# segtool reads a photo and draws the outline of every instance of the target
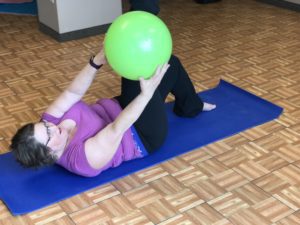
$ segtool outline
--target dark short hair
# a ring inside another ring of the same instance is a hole
[[[39,167],[53,164],[57,160],[50,152],[50,148],[43,144],[37,141],[34,136],[34,123],[29,123],[20,128],[16,133],[12,139],[11,143],[10,148],[16,159],[23,167],[28,168],[37,168]]]

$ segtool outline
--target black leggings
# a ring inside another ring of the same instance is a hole
[[[179,116],[184,117],[193,117],[199,114],[203,108],[203,102],[198,96],[188,75],[177,56],[172,55],[169,62],[170,66],[157,89],[141,115],[134,124],[135,127],[144,145],[149,153],[153,152],[162,145],[167,135],[168,127],[167,117],[164,103],[168,94],[171,93],[175,96],[174,113]],[[140,92],[140,85],[139,81],[134,81],[122,78],[121,95],[116,98],[119,102],[122,108],[125,108]]]

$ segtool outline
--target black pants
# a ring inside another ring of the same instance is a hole
[[[131,6],[130,11],[134,11],[138,10],[141,11],[145,11],[153,14],[156,15],[159,13],[160,9],[159,4],[159,0],[131,0],[129,1]]]
[[[140,137],[148,152],[151,153],[160,147],[163,143],[167,135],[168,129],[167,117],[164,104],[168,94],[171,93],[175,96],[174,113],[179,116],[184,117],[193,117],[199,114],[203,108],[203,103],[196,93],[193,85],[187,73],[179,60],[176,56],[172,55],[169,62],[170,66],[157,89],[141,115],[134,125]],[[140,92],[140,85],[139,81],[134,81],[123,78],[122,79],[121,95],[116,98],[119,102],[122,108],[125,108]]]

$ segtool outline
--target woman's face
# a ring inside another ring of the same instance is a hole
[[[68,138],[68,132],[64,129],[52,123],[45,121],[41,121],[43,122],[36,123],[34,127],[34,136],[36,140],[50,148],[54,150],[59,150],[62,148],[64,148]]]

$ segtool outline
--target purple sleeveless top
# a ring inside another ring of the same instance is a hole
[[[91,177],[96,176],[106,169],[119,166],[122,162],[145,156],[147,153],[133,126],[125,132],[120,145],[117,150],[111,161],[109,161],[102,169],[95,169],[90,166],[86,158],[84,146],[85,141],[97,134],[102,129],[108,124],[115,120],[115,119],[122,110],[117,100],[113,99],[101,99],[91,106],[81,101],[78,102],[71,107],[69,111],[64,114],[61,118],[57,118],[49,114],[45,113],[42,115],[42,119],[57,125],[62,121],[66,119],[70,119],[76,122],[77,130],[72,139],[67,146],[63,154],[56,163],[61,166],[74,173],[82,176]]]

